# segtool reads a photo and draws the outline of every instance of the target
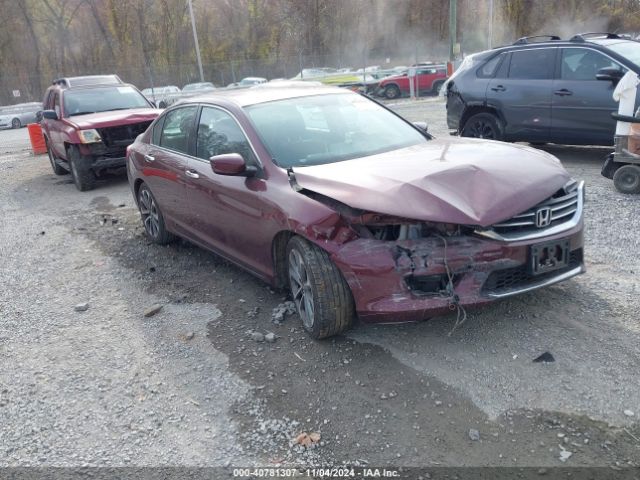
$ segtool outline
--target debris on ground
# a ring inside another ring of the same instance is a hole
[[[304,446],[306,448],[313,447],[319,442],[321,437],[320,433],[314,432],[309,433],[305,432],[301,432],[295,439],[294,442],[295,444]]]
[[[264,336],[264,338],[267,342],[272,343],[276,341],[276,336],[275,334],[270,332]]]
[[[558,445],[561,450],[559,458],[561,462],[565,462],[571,457],[573,453],[565,449],[564,448],[562,445]]]
[[[89,303],[85,302],[84,302],[76,305],[75,304],[74,310],[77,312],[82,312],[87,311],[89,307]]]
[[[277,324],[282,323],[285,319],[287,315],[291,315],[296,312],[295,303],[291,301],[286,302],[282,303],[275,307],[272,312],[272,321]]]
[[[251,338],[256,342],[262,342],[265,340],[265,336],[262,333],[258,332],[251,332]]]
[[[145,318],[148,318],[153,316],[160,312],[163,308],[163,305],[159,304],[154,304],[146,309],[143,314]]]
[[[468,433],[469,438],[473,441],[479,441],[480,439],[480,434],[478,430],[476,429],[470,429]]]
[[[260,307],[255,307],[247,312],[247,317],[250,318],[256,318],[260,311]]]
[[[635,414],[632,410],[626,409],[628,410],[624,410],[624,412],[623,412],[625,416],[630,417],[634,416]]]
[[[534,363],[546,363],[555,362],[555,358],[553,356],[550,352],[545,352],[533,360]]]
[[[193,339],[195,337],[195,333],[191,331],[184,334],[180,334],[179,336],[181,340],[185,341],[189,341]]]

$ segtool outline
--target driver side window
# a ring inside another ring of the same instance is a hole
[[[213,156],[231,153],[237,153],[241,155],[249,165],[256,165],[257,161],[249,143],[241,128],[233,117],[225,111],[216,108],[208,107],[203,107],[198,127],[196,149],[196,156],[201,159],[208,160]]]
[[[168,112],[165,117],[160,136],[159,146],[182,153],[188,154],[191,137],[193,130],[194,119],[197,111],[197,106],[191,106],[176,109]]]

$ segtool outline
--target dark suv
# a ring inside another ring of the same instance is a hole
[[[510,45],[468,56],[443,88],[447,99],[447,122],[449,127],[463,136],[536,143],[554,143],[584,145],[612,145],[616,122],[610,115],[619,108],[611,96],[619,79],[629,70],[640,73],[640,42],[609,33],[601,34],[577,34],[569,40],[562,40],[558,37],[525,37]]]
[[[72,77],[55,80],[46,92],[43,101],[42,126],[50,162],[55,174],[60,175],[71,172],[76,187],[81,191],[92,189],[98,176],[108,169],[120,168],[125,166],[126,147],[132,143],[139,134],[143,133],[150,124],[160,113],[134,86],[123,83],[116,75]]]

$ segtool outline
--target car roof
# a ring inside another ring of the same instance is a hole
[[[584,33],[577,34],[568,39],[563,39],[554,35],[547,35],[527,37],[522,37],[510,45],[504,45],[482,52],[477,52],[482,54],[492,52],[499,50],[505,51],[539,47],[542,46],[582,46],[587,45],[606,48],[612,45],[623,43],[640,43],[640,42],[629,37],[623,36],[613,33]],[[549,40],[541,41],[531,41],[540,38],[546,38]]]
[[[241,107],[274,101],[310,96],[332,94],[354,94],[353,92],[338,87],[324,86],[316,82],[306,82],[284,81],[283,82],[269,83],[243,89],[218,90],[179,101],[176,105],[180,105],[196,103],[214,103],[221,100],[233,103]]]

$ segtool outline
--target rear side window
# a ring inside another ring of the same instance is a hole
[[[509,68],[508,78],[515,79],[524,79],[531,80],[548,79],[552,78],[552,74],[554,63],[556,48],[539,48],[535,49],[513,51]]]
[[[194,129],[194,121],[198,106],[190,106],[172,110],[166,114],[162,128],[159,144],[162,147],[182,153],[188,154],[191,141]]]
[[[504,59],[504,54],[499,54],[501,55],[497,55],[489,60],[482,66],[477,70],[477,76],[481,78],[489,78],[493,77],[500,63]]]

